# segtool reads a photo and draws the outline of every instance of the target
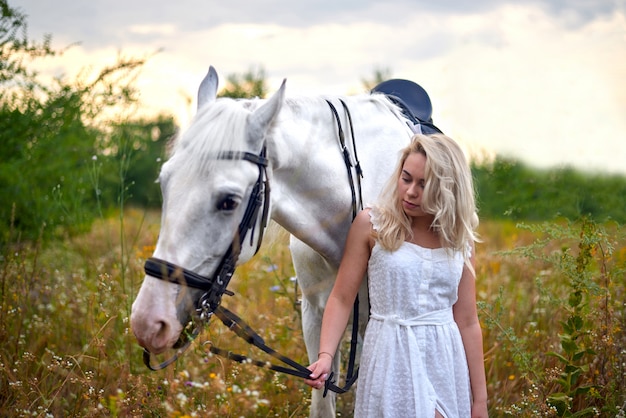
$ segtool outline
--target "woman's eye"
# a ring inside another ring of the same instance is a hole
[[[227,196],[220,201],[219,202],[217,206],[217,209],[221,211],[231,211],[235,210],[238,206],[238,202],[235,198],[231,196]]]

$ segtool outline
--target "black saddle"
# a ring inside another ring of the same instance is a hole
[[[422,134],[426,134],[443,133],[433,124],[432,115],[432,104],[426,91],[421,86],[414,82],[403,79],[390,79],[379,84],[372,89],[371,93],[380,93],[384,94],[395,104],[400,107],[404,116],[416,127],[418,124]]]

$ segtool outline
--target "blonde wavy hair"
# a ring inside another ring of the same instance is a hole
[[[373,208],[375,214],[377,226],[374,236],[382,247],[391,251],[397,250],[407,238],[413,238],[410,220],[403,210],[397,186],[406,159],[412,153],[420,153],[426,156],[425,171],[425,184],[421,205],[424,212],[435,215],[431,227],[440,237],[442,247],[456,251],[461,251],[467,261],[468,245],[480,241],[476,231],[478,220],[471,169],[460,146],[452,139],[442,134],[430,135],[416,134],[412,139],[410,145],[403,149],[396,169],[387,183]]]

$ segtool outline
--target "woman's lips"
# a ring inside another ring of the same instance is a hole
[[[419,208],[419,205],[415,204],[412,203],[407,201],[403,201],[405,208],[413,210]]]

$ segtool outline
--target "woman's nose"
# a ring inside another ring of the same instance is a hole
[[[415,197],[417,197],[419,194],[419,187],[416,185],[411,185],[408,190],[409,195]]]

